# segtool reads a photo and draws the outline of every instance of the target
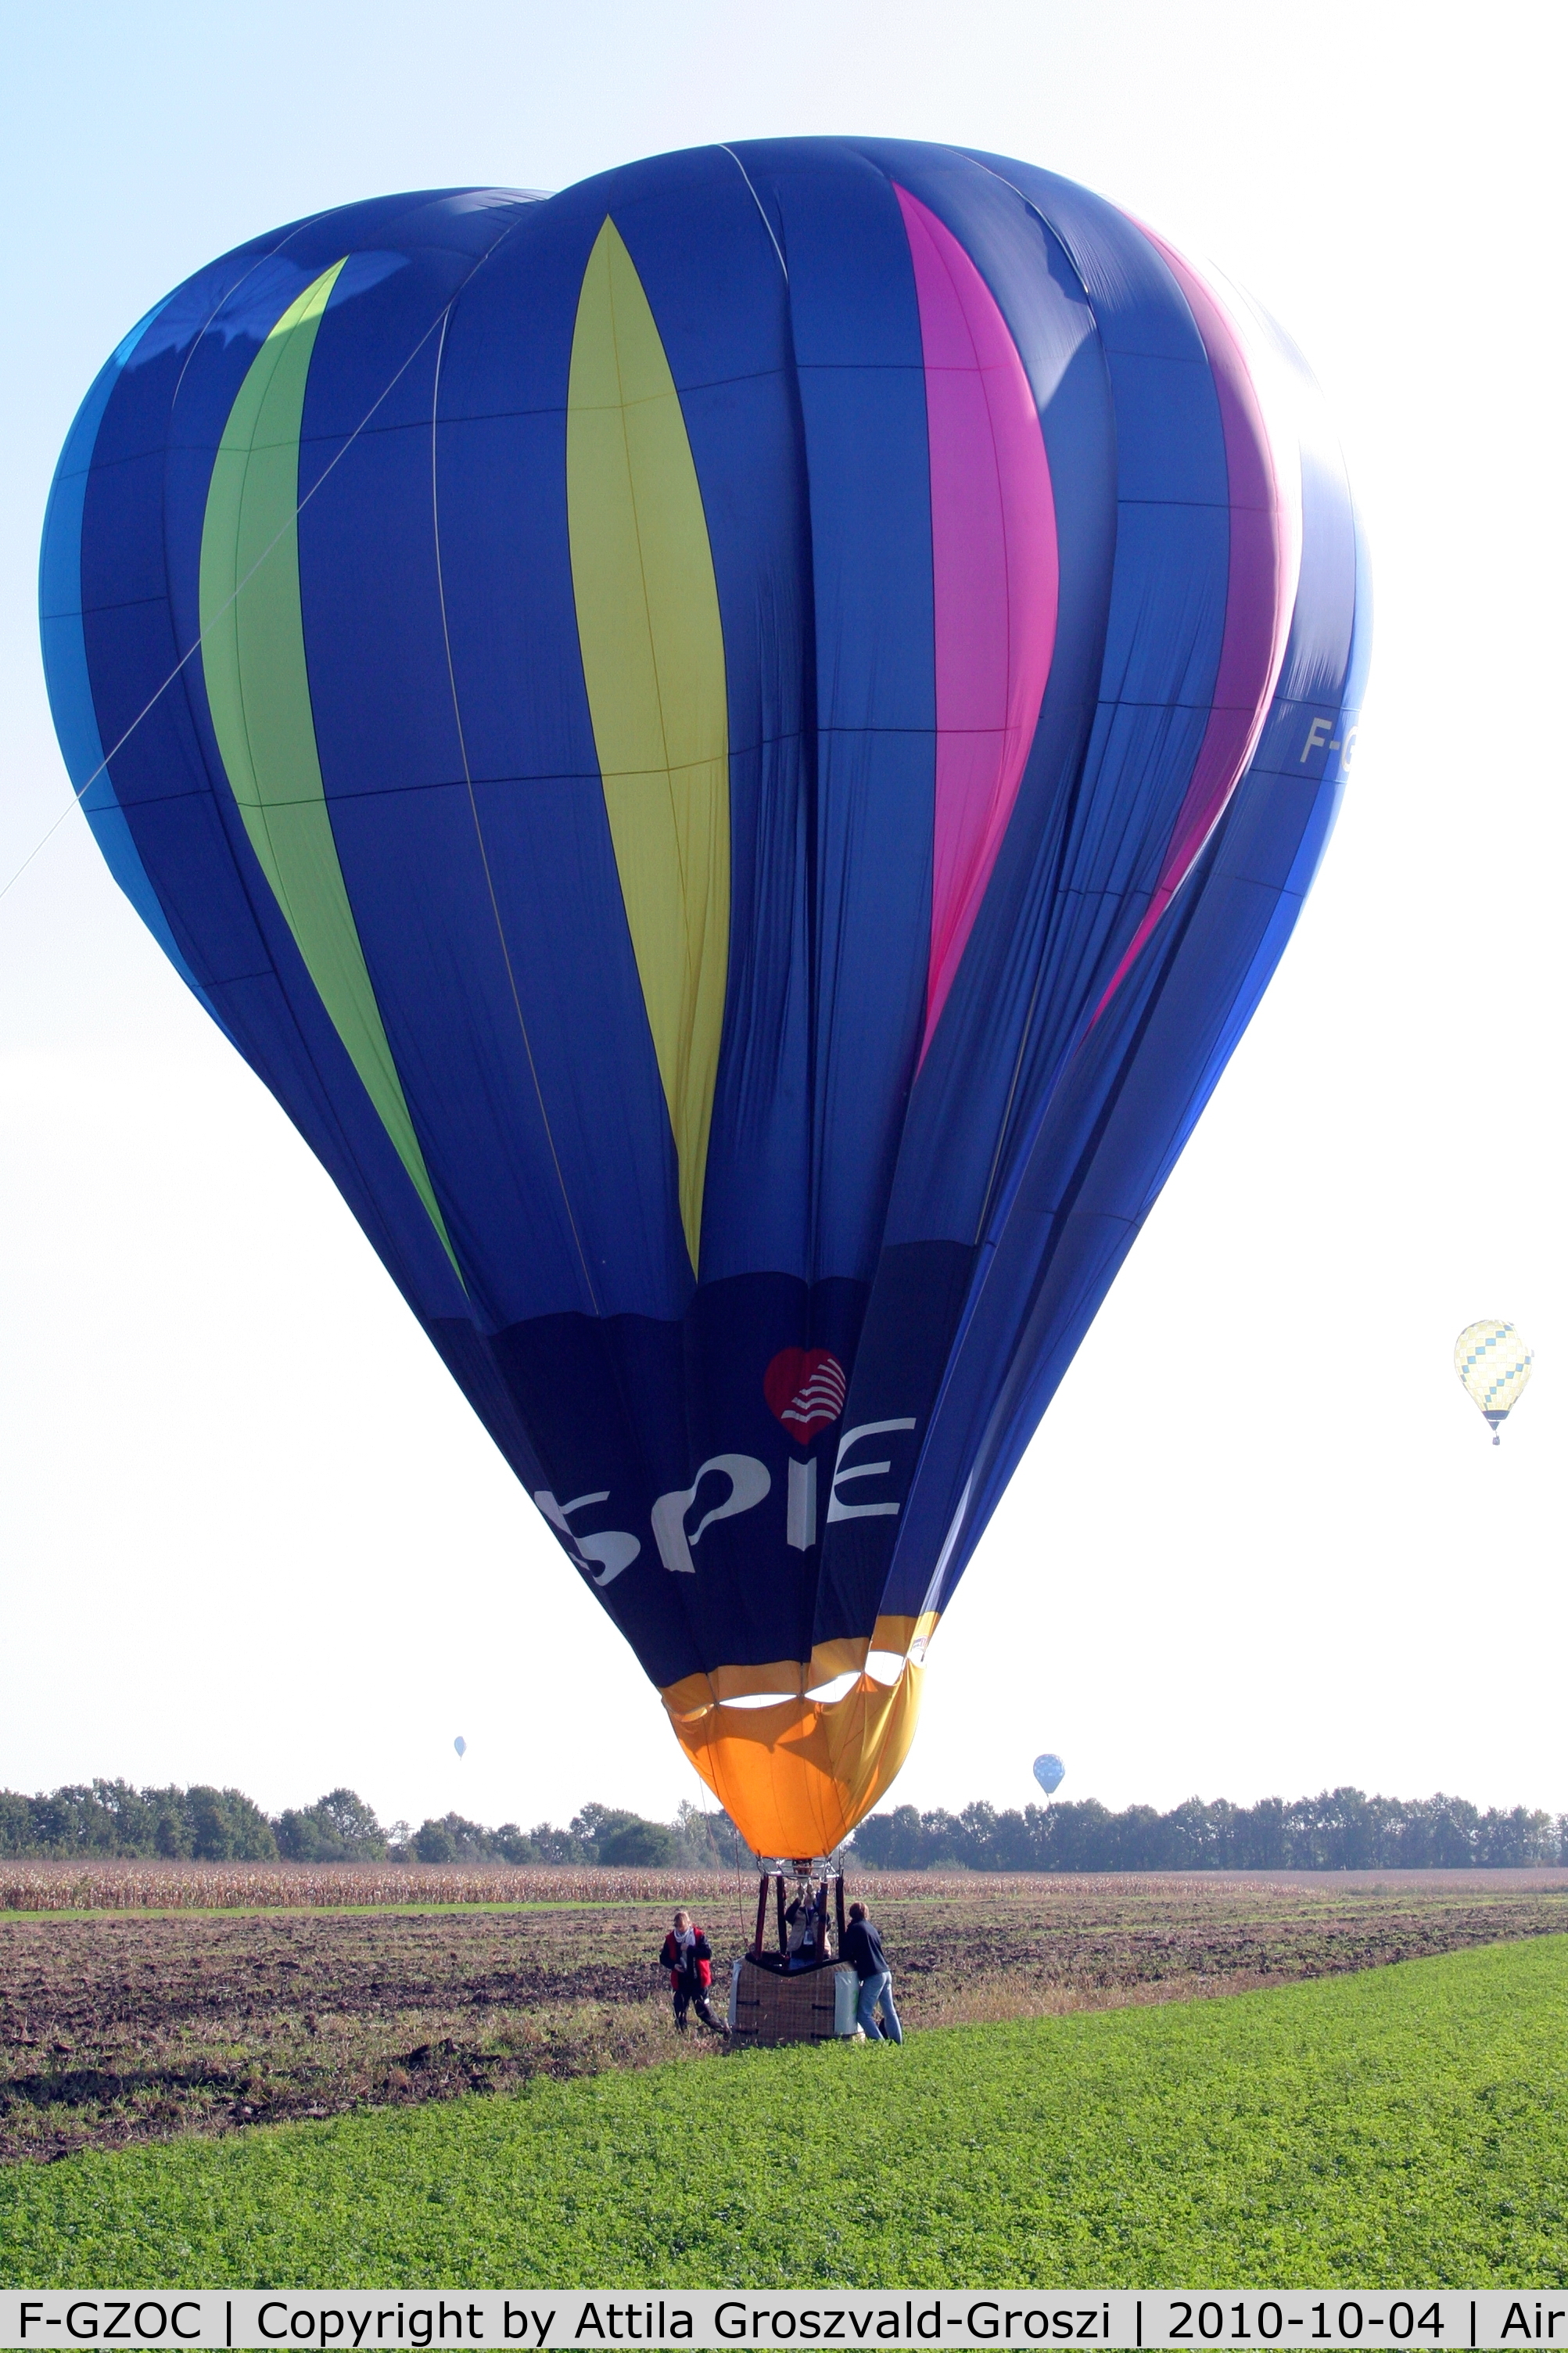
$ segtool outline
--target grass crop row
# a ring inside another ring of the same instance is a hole
[[[8,2285],[1430,2285],[1568,2284],[1568,1938],[1555,1936],[1213,2001],[947,2030],[893,2046],[826,2046],[527,2087],[518,2094],[66,2160],[0,2172],[0,2281]]]

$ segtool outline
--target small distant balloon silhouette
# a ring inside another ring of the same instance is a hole
[[[1057,1755],[1047,1753],[1036,1758],[1032,1768],[1035,1778],[1047,1796],[1052,1796],[1065,1778],[1065,1765]]]
[[[1464,1329],[1455,1344],[1455,1367],[1467,1391],[1491,1427],[1494,1445],[1500,1444],[1500,1427],[1530,1380],[1533,1354],[1512,1325],[1498,1319],[1484,1319]]]
[[[466,1739],[459,1735],[454,1739],[453,1746],[459,1760],[466,1755],[467,1744]]]

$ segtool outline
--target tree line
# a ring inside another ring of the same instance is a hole
[[[1447,1795],[1403,1801],[1345,1788],[1289,1802],[1271,1798],[1249,1808],[1191,1799],[1164,1813],[1142,1805],[1114,1812],[1093,1799],[999,1811],[979,1801],[956,1813],[903,1806],[862,1822],[847,1852],[859,1870],[963,1869],[1054,1873],[1199,1870],[1487,1868],[1568,1863],[1568,1818],[1520,1808],[1485,1810]],[[34,1796],[0,1790],[0,1858],[422,1862],[477,1864],[583,1864],[721,1872],[752,1867],[752,1856],[729,1817],[684,1802],[671,1823],[591,1802],[565,1826],[485,1826],[457,1814],[383,1826],[371,1805],[347,1788],[270,1818],[243,1792],[204,1785],[138,1789],[123,1780],[99,1780]]]
[[[1467,1800],[1438,1794],[1426,1799],[1402,1800],[1343,1788],[1292,1801],[1268,1798],[1251,1807],[1191,1799],[1164,1813],[1146,1805],[1113,1811],[1092,1799],[1001,1811],[977,1801],[958,1813],[905,1806],[867,1819],[854,1835],[854,1862],[864,1870],[914,1870],[956,1866],[979,1871],[1068,1873],[1215,1870],[1489,1868],[1568,1863],[1568,1817],[1523,1809],[1481,1810]]]
[[[204,1785],[138,1788],[123,1780],[97,1780],[32,1796],[0,1790],[0,1859],[162,1859],[219,1862],[417,1862],[486,1864],[578,1863],[697,1870],[731,1869],[752,1859],[728,1818],[683,1802],[673,1823],[652,1821],[630,1811],[591,1802],[563,1830],[545,1821],[526,1831],[513,1822],[491,1829],[453,1812],[426,1820],[416,1830],[401,1820],[383,1827],[371,1805],[345,1787],[326,1793],[312,1805],[268,1816],[243,1791]]]

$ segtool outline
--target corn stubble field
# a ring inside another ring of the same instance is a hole
[[[712,1936],[720,1981],[749,1939],[756,1883],[639,1872],[263,1866],[21,1864],[0,1874],[0,2156],[36,2158],[375,2108],[410,2108],[467,2094],[670,2061],[713,2062],[723,2043],[697,2031],[678,2041],[655,1958],[670,1905],[690,1902]],[[882,1928],[907,2028],[991,2023],[1233,1993],[1568,1930],[1568,1871],[1404,1874],[1045,1878],[881,1873],[857,1883]]]

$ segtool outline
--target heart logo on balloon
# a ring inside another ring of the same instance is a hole
[[[820,1430],[837,1419],[843,1411],[847,1390],[846,1374],[838,1360],[827,1351],[794,1348],[780,1351],[768,1365],[763,1378],[763,1393],[770,1409],[796,1441],[805,1445]]]

